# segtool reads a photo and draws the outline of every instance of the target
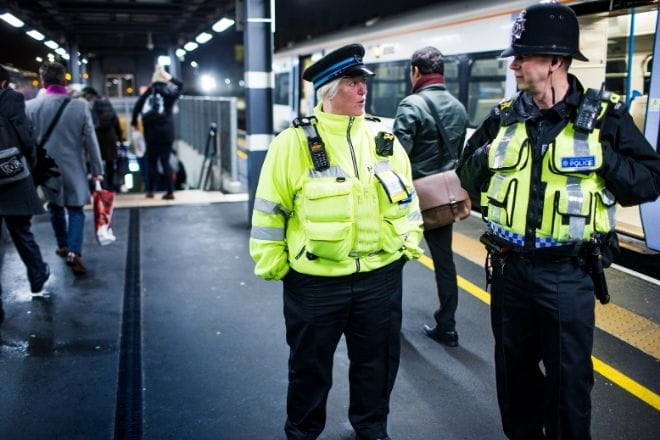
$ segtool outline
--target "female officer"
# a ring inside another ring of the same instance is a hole
[[[402,268],[405,260],[420,257],[421,217],[411,183],[411,170],[407,155],[393,135],[384,131],[375,118],[365,117],[364,111],[367,88],[364,77],[374,75],[363,65],[364,47],[352,43],[329,54],[305,70],[303,78],[314,83],[319,103],[314,110],[314,116],[295,120],[294,126],[281,133],[270,146],[262,170],[256,194],[250,243],[251,254],[256,263],[255,274],[269,280],[284,280],[284,314],[290,351],[286,431],[288,439],[316,439],[324,428],[326,399],[331,386],[333,356],[341,334],[345,335],[348,347],[350,394],[349,419],[359,439],[387,439],[387,418],[390,394],[399,364],[401,313]]]

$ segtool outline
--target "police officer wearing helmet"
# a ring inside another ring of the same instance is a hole
[[[530,6],[521,13],[513,25],[511,46],[501,56],[514,56],[511,66],[519,89],[518,95],[500,102],[468,141],[457,169],[464,187],[474,195],[481,193],[481,204],[488,231],[482,238],[489,252],[489,281],[492,285],[491,319],[494,336],[497,391],[504,432],[511,439],[552,438],[590,439],[591,389],[594,381],[591,354],[593,342],[595,293],[606,303],[601,264],[607,265],[617,242],[614,231],[615,203],[627,206],[657,199],[660,189],[660,158],[635,126],[619,96],[602,90],[585,90],[576,77],[567,72],[572,60],[587,60],[579,50],[579,26],[574,12],[563,4],[547,3]]]
[[[363,65],[364,47],[352,43],[328,54],[304,71],[303,78],[313,83],[319,101],[312,116],[295,119],[292,127],[279,134],[270,145],[263,165],[255,198],[249,251],[256,263],[255,273],[268,280],[283,280],[284,310],[287,342],[290,348],[286,432],[288,439],[316,439],[325,426],[327,396],[331,386],[333,356],[341,334],[345,335],[350,363],[349,371],[350,393],[349,419],[359,439],[386,439],[389,398],[399,364],[402,290],[402,270],[405,260],[420,257],[421,217],[412,185],[411,168],[407,155],[392,133],[387,132],[377,119],[364,115],[367,88],[365,78],[374,74]]]

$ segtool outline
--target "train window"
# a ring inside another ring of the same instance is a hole
[[[279,105],[289,105],[289,92],[290,74],[287,72],[280,73],[275,73],[275,81],[273,93],[273,100],[274,104]]]
[[[445,84],[450,94],[455,97],[459,96],[459,63],[458,59],[448,57],[444,59],[444,70]]]
[[[398,106],[401,100],[410,93],[411,89],[409,70],[410,72],[410,63],[407,61],[396,61],[368,65],[368,68],[372,70],[376,75],[368,79],[368,89],[366,109],[367,113],[383,117],[394,118]]]
[[[475,59],[471,65],[469,81],[467,110],[470,123],[470,126],[475,127],[481,124],[488,115],[492,107],[498,103],[504,96],[505,90],[506,61],[498,58],[486,58],[482,59]]]

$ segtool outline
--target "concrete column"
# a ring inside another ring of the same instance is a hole
[[[248,158],[247,173],[249,200],[248,207],[248,222],[251,222],[251,217],[258,180],[267,149],[273,138],[273,118],[272,114],[274,77],[272,71],[273,38],[271,16],[275,13],[271,9],[271,2],[267,0],[245,0],[244,48],[245,54],[244,60],[245,76],[246,122]]]
[[[169,73],[175,78],[181,80],[182,76],[181,64],[175,52],[177,48],[175,47],[169,47],[168,52],[170,59]]]

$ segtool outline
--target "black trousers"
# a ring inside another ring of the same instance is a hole
[[[432,258],[434,265],[437,290],[439,301],[439,307],[434,313],[434,317],[436,322],[436,326],[439,331],[455,331],[455,314],[458,303],[458,295],[457,278],[452,249],[452,224],[446,226],[426,231],[424,231],[424,236],[431,253]]]
[[[491,308],[492,327],[495,338],[495,359],[498,400],[505,434],[511,439],[590,439],[591,390],[593,386],[593,368],[591,358],[594,328],[594,298],[593,283],[589,275],[571,257],[543,263],[529,261],[517,255],[510,255],[504,258],[494,257]],[[540,368],[540,361],[545,369]]]
[[[148,167],[149,177],[147,181],[147,191],[152,192],[157,189],[158,181],[159,183],[158,162],[160,161],[165,177],[165,185],[167,193],[173,193],[173,171],[170,165],[170,156],[172,148],[172,142],[166,142],[164,143],[149,143],[147,146],[146,153],[148,160]]]
[[[44,278],[45,266],[38,244],[37,244],[31,231],[31,216],[17,216],[0,216],[0,232],[3,220],[4,220],[18,253],[26,267],[28,279],[32,285]],[[2,291],[0,285],[0,295]]]
[[[402,295],[402,268],[405,260],[400,260],[374,271],[339,277],[325,277],[305,275],[291,270],[284,279],[284,313],[288,344],[290,348],[289,367],[289,381],[285,430],[288,439],[316,439],[324,428],[326,420],[326,401],[332,382],[333,357],[341,334],[345,335],[350,363],[349,372],[350,401],[348,413],[350,421],[360,439],[373,439],[386,437],[389,400],[399,366]]]

